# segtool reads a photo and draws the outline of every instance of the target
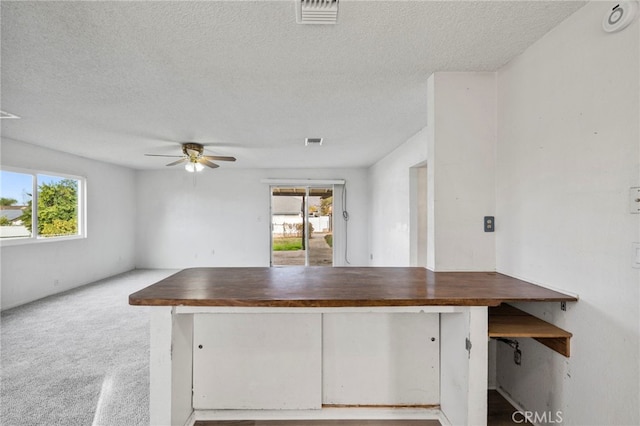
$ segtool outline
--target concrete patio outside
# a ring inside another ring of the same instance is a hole
[[[332,266],[333,262],[333,249],[325,242],[324,236],[327,234],[315,233],[309,240],[309,266]],[[292,251],[272,251],[272,266],[305,266],[305,254],[306,250],[294,250]]]

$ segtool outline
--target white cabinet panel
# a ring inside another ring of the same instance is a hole
[[[368,405],[396,405],[439,404],[439,315],[422,313],[349,313],[345,314],[324,314],[323,319],[323,404]]]
[[[194,379],[193,407],[197,409],[320,409],[322,400],[321,387],[321,314],[205,314],[194,316]]]
[[[442,335],[441,350],[442,361],[441,370],[441,410],[451,425],[486,425],[487,419],[487,408],[488,320],[487,307],[481,306],[466,307],[462,312],[454,314],[441,314],[441,331]]]

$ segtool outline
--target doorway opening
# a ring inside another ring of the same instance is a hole
[[[428,176],[426,162],[410,168],[410,262],[411,266],[416,266],[427,267],[427,262],[428,202],[427,183]]]
[[[271,266],[333,266],[333,186],[314,187],[306,186],[271,186]]]

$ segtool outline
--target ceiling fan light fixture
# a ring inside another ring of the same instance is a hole
[[[183,155],[148,154],[144,154],[148,156],[167,157],[175,157],[180,158],[165,165],[167,166],[184,165],[186,171],[191,173],[203,171],[207,166],[212,169],[218,168],[220,166],[210,160],[221,161],[235,162],[236,158],[231,156],[209,155],[203,155],[204,150],[203,145],[193,142],[182,143],[182,151]]]
[[[191,173],[195,172],[199,172],[203,170],[204,166],[203,165],[199,163],[194,161],[195,162],[190,162],[185,165],[185,169],[186,171]]]

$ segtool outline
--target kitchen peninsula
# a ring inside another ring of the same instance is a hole
[[[274,267],[186,269],[129,296],[129,304],[149,306],[151,334],[150,393],[151,425],[191,425],[200,420],[301,419],[437,419],[443,424],[478,425],[486,423],[488,308],[507,302],[568,302],[577,298],[494,272],[434,272],[418,267]]]

